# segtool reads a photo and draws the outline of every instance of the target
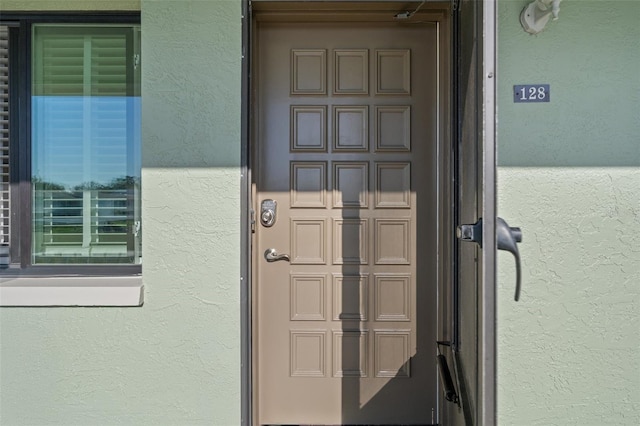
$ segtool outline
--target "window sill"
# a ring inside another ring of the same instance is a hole
[[[27,307],[31,306],[54,307],[72,306],[95,307],[134,307],[143,305],[144,288],[141,276],[134,277],[0,277],[0,307]]]

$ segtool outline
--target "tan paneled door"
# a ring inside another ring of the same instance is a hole
[[[437,406],[437,374],[435,362],[437,314],[437,220],[438,54],[436,24],[314,24],[260,23],[257,34],[254,166],[256,223],[254,242],[254,370],[256,422],[262,424],[432,424]]]

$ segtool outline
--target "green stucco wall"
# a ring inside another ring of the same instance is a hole
[[[237,425],[240,421],[240,224],[241,10],[241,0],[202,0],[162,1],[141,1],[142,26],[143,202],[143,237],[145,304],[139,308],[18,308],[0,309],[0,425],[212,425]],[[76,1],[57,2],[59,9],[80,9]],[[26,11],[44,3],[21,0],[18,4]]]
[[[529,0],[499,1],[498,123],[499,157],[499,213],[513,226],[522,226],[525,241],[520,245],[524,271],[522,300],[516,304],[513,300],[515,274],[512,256],[504,253],[499,254],[498,380],[500,425],[640,425],[640,245],[635,235],[640,227],[640,23],[640,1],[562,1],[559,21],[550,22],[544,32],[532,37],[520,28],[519,13]],[[527,83],[550,83],[552,102],[541,104],[513,104],[512,85]]]

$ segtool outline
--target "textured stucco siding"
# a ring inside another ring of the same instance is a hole
[[[514,280],[514,262],[510,254],[500,252],[499,347],[499,409],[501,425],[640,425],[640,245],[632,230],[640,227],[640,169],[600,168],[502,168],[500,172],[500,214],[524,229],[524,240],[520,247],[524,272],[524,285],[521,302],[513,302]]]
[[[3,426],[46,425],[235,425],[240,423],[240,230],[241,0],[142,1],[142,75],[143,156],[142,189],[144,306],[137,308],[13,308],[0,310],[0,422]],[[58,2],[68,9],[74,2]],[[27,10],[30,2],[21,2]]]
[[[499,3],[498,129],[499,149],[499,214],[513,226],[521,226],[525,236],[520,248],[523,261],[523,291],[520,303],[513,302],[515,278],[513,256],[503,252],[499,253],[498,355],[499,417],[501,425],[640,425],[640,244],[635,235],[640,226],[640,16],[640,1],[562,1],[559,21],[550,22],[544,32],[532,37],[519,26],[519,13],[528,1],[504,0]],[[552,102],[543,104],[513,104],[512,85],[528,83],[550,83]]]

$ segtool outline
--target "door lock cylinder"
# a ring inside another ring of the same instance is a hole
[[[276,220],[277,210],[277,201],[270,199],[266,199],[262,201],[261,206],[260,220],[262,225],[265,227],[271,227],[275,224]]]

